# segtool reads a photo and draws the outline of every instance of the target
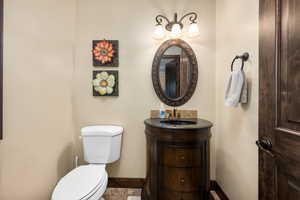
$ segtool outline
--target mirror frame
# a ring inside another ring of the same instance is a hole
[[[154,89],[159,99],[167,105],[175,107],[180,106],[184,104],[191,98],[195,91],[197,85],[198,77],[198,66],[197,59],[193,50],[188,43],[180,39],[173,39],[165,41],[161,46],[160,46],[155,55],[152,66],[152,81]],[[190,63],[191,71],[190,69],[191,80],[186,91],[184,95],[175,99],[169,98],[164,92],[162,88],[160,83],[159,74],[160,62],[166,50],[172,46],[177,46],[183,49],[187,55]]]

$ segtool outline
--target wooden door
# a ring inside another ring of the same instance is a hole
[[[259,71],[260,75],[259,120],[259,140],[256,142],[259,147],[259,200],[300,200],[300,0],[260,0],[260,58]]]

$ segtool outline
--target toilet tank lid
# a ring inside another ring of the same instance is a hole
[[[111,125],[99,125],[95,126],[89,126],[81,128],[81,135],[84,136],[105,136],[110,137],[122,134],[123,132],[123,127],[119,126]]]

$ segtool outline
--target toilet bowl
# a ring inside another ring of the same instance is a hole
[[[108,178],[107,174],[105,170],[105,165],[97,165],[89,164],[91,165],[86,165],[78,167],[70,172],[59,181],[53,192],[51,200],[100,200],[106,189]]]
[[[52,194],[51,200],[103,200],[102,196],[106,190],[108,179],[108,175],[105,169],[106,164],[114,162],[120,158],[121,142],[123,128],[119,126],[113,126],[104,125],[100,126],[91,126],[82,128],[81,133],[83,144],[84,160],[89,164],[80,166],[74,169],[62,178],[58,182]]]

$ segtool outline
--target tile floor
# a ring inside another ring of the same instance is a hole
[[[105,193],[103,197],[106,200],[140,200],[141,193],[141,189],[117,188],[108,188]]]

